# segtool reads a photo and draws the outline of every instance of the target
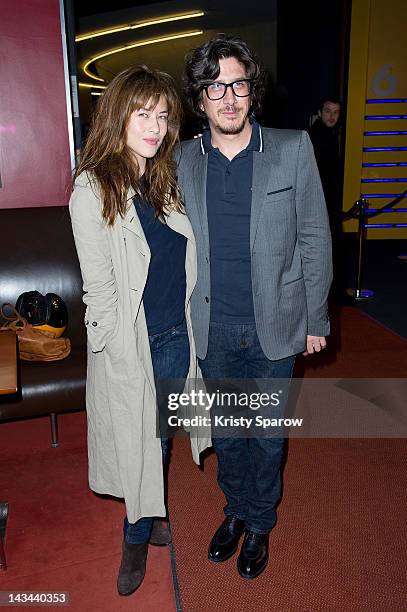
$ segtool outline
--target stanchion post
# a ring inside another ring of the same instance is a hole
[[[357,279],[355,296],[356,300],[360,298],[362,290],[362,273],[363,255],[363,251],[364,241],[366,233],[365,222],[365,213],[367,202],[363,197],[358,202],[359,207],[358,226],[358,258]]]
[[[374,293],[373,291],[362,289],[362,276],[364,256],[364,242],[366,235],[366,229],[365,225],[366,217],[366,210],[369,202],[364,198],[362,198],[355,203],[358,205],[358,255],[357,270],[356,287],[347,291],[348,294],[358,301],[370,299],[373,297]]]

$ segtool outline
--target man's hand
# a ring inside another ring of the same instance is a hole
[[[302,355],[306,356],[315,352],[319,352],[323,349],[326,348],[327,345],[325,337],[322,337],[307,335],[307,350]]]

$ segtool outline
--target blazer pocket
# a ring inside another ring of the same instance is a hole
[[[300,276],[292,280],[282,283],[282,286],[283,288],[288,287],[294,284],[304,280],[304,276]]]
[[[267,192],[267,196],[280,194],[281,193],[289,191],[293,189],[293,186],[290,186],[277,190],[269,192]]]
[[[285,203],[294,202],[295,196],[295,189],[292,187],[288,187],[283,189],[269,192],[268,191],[265,197],[264,202],[269,205],[273,205],[277,203]]]

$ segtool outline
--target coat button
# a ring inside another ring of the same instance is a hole
[[[86,326],[90,323],[89,322],[88,320],[85,320],[85,324]]]
[[[209,302],[209,297],[207,296],[206,295],[205,300],[208,304]]]
[[[93,321],[92,324],[92,326],[96,327],[97,326],[97,322],[95,321]]]

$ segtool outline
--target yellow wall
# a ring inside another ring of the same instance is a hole
[[[402,162],[407,163],[407,151],[363,152],[363,147],[407,147],[407,135],[364,136],[365,131],[407,131],[407,119],[393,120],[365,120],[365,115],[407,115],[407,102],[366,104],[367,99],[403,98],[407,100],[407,38],[405,31],[407,20],[407,1],[401,0],[353,0],[352,9],[347,114],[345,169],[343,207],[346,211],[361,194],[397,194],[407,189],[407,182],[371,183],[361,183],[362,178],[407,178],[407,167],[363,167],[362,163]],[[367,231],[368,238],[407,238],[407,228],[372,228]],[[368,223],[407,223],[407,213],[385,213],[369,219]],[[369,208],[381,208],[394,198],[369,198]],[[344,231],[356,231],[356,221],[345,221]],[[407,197],[395,207],[407,209]]]

